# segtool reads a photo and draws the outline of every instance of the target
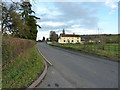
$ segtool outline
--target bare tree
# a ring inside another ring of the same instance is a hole
[[[105,45],[107,41],[107,36],[106,35],[102,35],[100,36],[99,49],[105,50],[103,49],[105,49]]]
[[[56,41],[57,43],[58,39],[58,33],[57,35],[55,31],[50,31],[50,41],[53,41],[51,42]]]

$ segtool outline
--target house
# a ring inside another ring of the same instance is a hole
[[[100,43],[100,39],[98,35],[97,34],[95,35],[81,35],[81,38],[84,39],[85,43]],[[102,35],[101,34],[101,36],[102,36]]]
[[[81,39],[80,35],[77,35],[73,33],[74,34],[65,34],[65,30],[63,28],[63,32],[64,33],[60,34],[58,41],[58,43],[81,43]]]

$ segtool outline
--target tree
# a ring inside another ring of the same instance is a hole
[[[29,28],[29,32],[27,33],[27,37],[30,39],[36,40],[37,32],[37,27],[41,28],[37,23],[37,19],[41,19],[31,14],[34,13],[35,15],[35,12],[31,9],[32,5],[31,6],[30,2],[23,2],[21,5],[21,9],[20,10],[22,11],[21,14],[24,20],[25,20],[25,25],[26,23]]]
[[[44,42],[45,41],[45,37],[43,37],[42,41]]]
[[[34,12],[31,8],[33,6],[29,3],[31,2],[27,2],[21,1],[23,2],[17,3],[12,2],[8,8],[8,4],[7,6],[6,3],[2,3],[2,33],[4,34],[8,33],[10,35],[17,37],[28,39],[36,40],[37,32],[37,27],[42,28],[38,25],[37,24],[37,19],[41,19],[39,18],[34,15],[33,16]]]
[[[19,10],[18,9],[18,3],[14,3],[10,4],[9,8],[6,4],[7,3],[2,3],[2,33],[8,33],[12,35],[13,36],[14,36],[20,33],[19,31],[23,29],[22,28],[26,25],[22,22],[24,21],[21,19],[21,15],[15,11]]]
[[[25,19],[28,17],[29,17],[30,14],[35,13],[31,8],[33,6],[29,3],[31,2],[25,2],[23,1],[21,5],[20,3],[21,9],[19,9],[21,12],[22,17]]]
[[[53,41],[51,42],[56,41],[57,43],[58,39],[58,33],[57,35],[55,31],[50,31],[50,41]]]
[[[49,38],[47,38],[46,41],[49,41]]]
[[[1,25],[2,13],[2,1],[0,1],[0,25]]]
[[[107,41],[107,39],[106,35],[101,36],[103,35],[99,36],[99,38],[97,42],[98,48],[104,50],[105,45]]]

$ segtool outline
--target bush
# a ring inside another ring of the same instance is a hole
[[[2,57],[3,65],[8,63],[12,60],[13,60],[23,52],[29,48],[31,48],[34,44],[35,46],[35,41],[23,39],[10,37],[11,36],[3,36],[2,47]]]

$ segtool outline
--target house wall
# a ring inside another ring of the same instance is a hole
[[[58,39],[58,43],[80,43],[81,41],[81,37],[61,37]]]

